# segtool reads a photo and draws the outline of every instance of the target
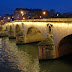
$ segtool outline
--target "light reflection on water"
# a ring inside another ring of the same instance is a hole
[[[2,40],[3,48],[0,47],[0,70],[3,72],[71,72],[72,71],[71,67],[72,69],[72,62],[69,63],[69,60],[66,61],[64,57],[64,59],[59,58],[61,59],[53,60],[43,61],[39,62],[38,53],[38,49],[37,45],[38,43],[27,44],[23,45],[16,45],[15,41],[16,43],[15,39],[8,40],[10,39],[7,38],[2,38]],[[7,69],[5,70],[3,70],[2,71],[2,67],[3,69]]]

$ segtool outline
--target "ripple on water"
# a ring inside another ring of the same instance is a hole
[[[25,51],[24,50],[20,50],[18,49],[18,46],[16,46],[15,41],[12,42],[12,41],[9,41],[9,39],[7,38],[6,39],[3,39],[3,41],[4,43],[3,43],[5,46],[3,47],[4,55],[3,58],[5,60],[5,63],[7,61],[8,65],[11,69],[17,69],[20,70],[21,72],[25,71],[25,72],[39,72],[39,67],[38,66],[39,64],[38,64],[39,62],[38,62],[38,58],[35,59],[33,59],[33,57],[31,56],[32,55]],[[5,55],[6,54],[6,55]],[[38,64],[38,65],[37,65]]]
[[[44,61],[39,62],[38,55],[38,49],[37,45],[38,43],[27,44],[23,45],[16,45],[16,41],[14,40],[10,40],[7,38],[3,38],[1,39],[2,41],[2,46],[1,46],[0,47],[0,72],[71,72],[72,70],[72,64],[69,64],[70,59],[69,61],[67,60],[66,62],[67,57],[66,59],[64,58],[65,59],[61,58],[56,60],[52,60]],[[0,42],[0,46],[1,44]]]

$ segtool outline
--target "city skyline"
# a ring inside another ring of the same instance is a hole
[[[32,8],[33,9],[34,8],[35,9],[39,8],[38,9],[46,10],[50,11],[48,10],[54,9],[56,13],[57,12],[64,13],[68,12],[72,12],[71,8],[72,10],[72,6],[71,3],[72,1],[70,0],[66,1],[68,0],[59,0],[61,1],[57,0],[52,1],[54,0],[47,1],[49,0],[35,0],[37,1],[32,0],[28,1],[30,0],[23,1],[25,0],[19,0],[21,1],[17,0],[11,0],[13,1],[7,0],[2,0],[0,6],[0,15],[9,14],[13,14],[14,10],[17,8],[30,8],[28,9]]]

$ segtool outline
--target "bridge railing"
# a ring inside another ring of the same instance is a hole
[[[17,22],[72,22],[72,18],[50,18],[46,19],[31,19],[19,20],[15,20],[10,22],[4,23],[7,24]]]
[[[49,18],[47,19],[31,19],[19,20],[15,20],[15,22],[72,22],[72,18]]]

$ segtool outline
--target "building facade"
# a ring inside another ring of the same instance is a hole
[[[14,19],[16,20],[29,19],[40,18],[42,10],[40,9],[32,9],[24,8],[26,9],[22,8],[16,8],[16,10],[14,12]]]
[[[14,10],[14,19],[16,20],[20,20],[24,19],[28,17],[29,11],[28,9],[19,8],[16,8],[15,12]]]

